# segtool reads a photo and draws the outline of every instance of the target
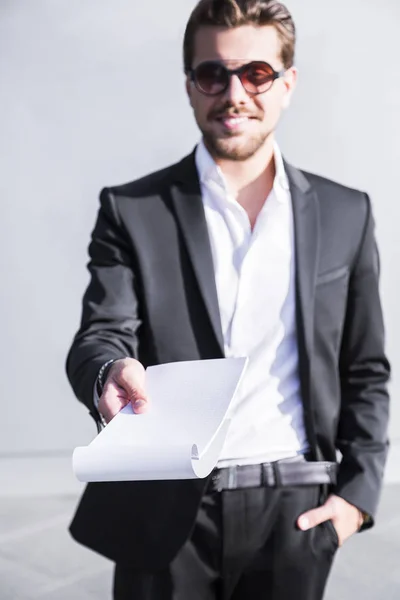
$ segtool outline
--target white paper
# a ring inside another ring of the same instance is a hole
[[[148,413],[140,415],[134,413],[130,405],[124,408],[96,437],[89,446],[76,448],[73,454],[73,470],[79,481],[129,481],[204,478],[212,471],[216,464],[224,444],[229,425],[229,409],[247,364],[247,358],[220,359],[171,363],[149,367],[146,372],[146,389],[150,402]]]

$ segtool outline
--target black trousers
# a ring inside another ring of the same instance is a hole
[[[197,516],[196,524],[191,536],[168,569],[158,572],[137,572],[116,564],[114,583],[114,600],[321,600],[324,590],[338,544],[337,536],[332,523],[328,522],[306,532],[299,530],[296,526],[297,517],[303,512],[319,505],[324,499],[321,485],[286,488],[270,488],[242,489],[205,494]]]

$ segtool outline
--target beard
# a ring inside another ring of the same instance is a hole
[[[205,144],[213,157],[221,159],[235,161],[244,161],[250,158],[258,152],[262,148],[271,132],[263,132],[250,136],[242,135],[232,132],[232,135],[221,136],[205,128],[201,129]]]
[[[243,114],[249,116],[248,111],[242,111],[228,103],[214,110],[208,115],[206,123],[201,123],[196,119],[206,145],[209,151],[214,158],[233,161],[244,161],[250,158],[258,152],[263,146],[271,133],[270,128],[262,130],[263,113],[260,111],[251,115],[260,124],[261,128],[259,131],[246,132],[228,131],[220,132],[214,129],[213,124],[220,116],[229,114],[234,117],[239,117]]]

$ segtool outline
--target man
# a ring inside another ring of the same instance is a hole
[[[70,529],[75,539],[115,561],[114,599],[203,600],[219,599],[320,600],[337,547],[358,530],[373,525],[387,450],[388,394],[389,365],[384,353],[384,334],[378,287],[378,258],[368,195],[298,170],[284,161],[273,136],[281,113],[289,104],[298,77],[294,64],[295,28],[288,10],[276,0],[201,0],[190,17],[183,42],[187,93],[203,138],[193,153],[177,164],[132,183],[104,190],[90,249],[90,283],[84,298],[81,327],[74,340],[67,362],[68,375],[76,394],[96,420],[109,421],[129,401],[138,414],[148,409],[144,367],[156,363],[247,355],[250,363],[237,397],[232,423],[216,471],[206,480],[88,484]],[[337,449],[341,454],[340,465],[336,464]]]

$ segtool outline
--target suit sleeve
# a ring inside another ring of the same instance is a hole
[[[122,358],[128,356],[137,357],[138,349],[137,333],[141,323],[138,313],[138,303],[133,263],[134,257],[115,205],[115,200],[110,190],[104,189],[100,196],[100,207],[89,248],[90,260],[88,266],[90,274],[90,281],[83,298],[82,314],[80,327],[74,339],[67,358],[66,368],[68,378],[78,399],[86,405],[94,418],[98,421],[98,414],[93,401],[94,384],[101,366],[108,360]]]
[[[340,355],[341,409],[337,438],[337,447],[342,454],[342,460],[339,468],[337,486],[333,491],[372,517],[366,523],[372,525],[378,502],[388,447],[388,433],[387,435],[389,400],[387,386],[391,368],[385,355],[384,327],[379,290],[379,258],[374,233],[374,225],[369,198],[365,196],[367,207],[366,222],[360,247],[351,273],[345,322]]]

